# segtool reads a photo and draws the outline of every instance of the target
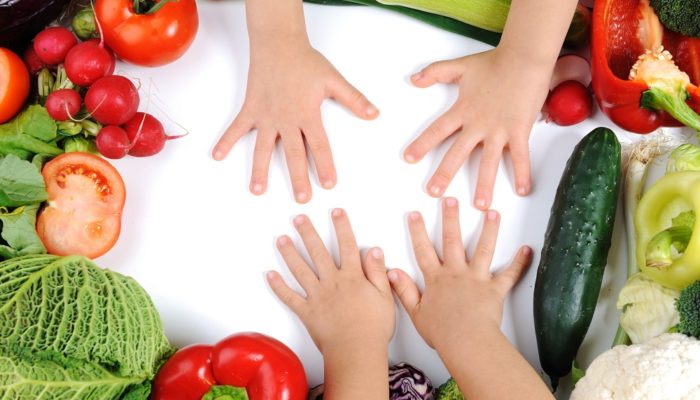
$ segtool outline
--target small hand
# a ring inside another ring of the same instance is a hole
[[[311,199],[311,188],[308,175],[307,147],[313,157],[320,184],[328,190],[336,185],[336,172],[328,139],[321,120],[320,106],[325,98],[334,98],[362,119],[374,119],[379,112],[361,93],[346,81],[326,59],[306,42],[291,40],[280,43],[270,44],[265,48],[252,52],[246,97],[240,112],[214,148],[213,155],[216,160],[223,160],[238,140],[253,129],[258,130],[253,159],[252,175],[249,189],[256,195],[262,195],[267,189],[269,164],[277,138],[281,137],[296,202],[305,203]]]
[[[489,271],[496,242],[500,218],[498,212],[491,210],[487,211],[482,233],[477,245],[473,259],[467,262],[461,235],[457,199],[447,197],[443,202],[443,262],[439,259],[426,231],[421,215],[416,212],[409,214],[408,223],[416,259],[425,279],[425,289],[422,294],[413,280],[400,269],[391,270],[388,274],[391,284],[418,331],[429,346],[436,348],[444,348],[450,345],[472,343],[482,340],[481,333],[499,331],[502,317],[502,309],[506,295],[519,279],[531,260],[531,250],[527,247],[521,248],[510,266],[494,276]]]
[[[363,263],[347,214],[342,210],[336,209],[332,212],[340,253],[340,267],[336,265],[310,221],[303,215],[295,217],[294,223],[316,268],[317,274],[302,258],[289,237],[283,235],[276,244],[288,267],[305,292],[305,297],[300,295],[288,286],[277,272],[269,272],[268,279],[270,286],[274,292],[302,321],[319,350],[326,356],[330,353],[362,351],[369,349],[385,352],[394,331],[395,307],[381,249],[373,248],[369,250]]]
[[[453,106],[435,121],[415,140],[405,149],[404,158],[410,163],[418,162],[429,152],[454,133],[459,131],[455,140],[427,185],[427,191],[432,196],[441,197],[459,169],[477,146],[481,144],[483,149],[474,199],[475,208],[486,210],[491,204],[494,184],[503,150],[508,147],[512,158],[516,190],[519,195],[527,195],[531,189],[528,138],[539,111],[547,96],[550,71],[535,62],[529,62],[510,53],[505,49],[497,48],[493,50],[452,60],[433,63],[411,78],[414,85],[423,88],[439,83],[455,83],[459,85],[459,97]]]

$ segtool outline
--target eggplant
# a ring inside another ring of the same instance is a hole
[[[7,47],[21,54],[24,49],[34,36],[48,24],[60,16],[64,8],[71,0],[0,0],[0,47]]]

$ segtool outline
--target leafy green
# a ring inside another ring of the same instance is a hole
[[[675,301],[679,294],[677,290],[667,288],[642,273],[633,274],[620,291],[616,307],[623,312],[620,317],[620,323],[633,343],[642,343],[652,338],[667,332],[669,328],[676,325],[679,321],[679,315],[675,307]]]
[[[17,131],[34,137],[45,142],[49,142],[55,139],[57,135],[57,128],[56,123],[49,115],[45,107],[36,104],[29,106],[16,117],[15,122],[17,126]]]
[[[700,147],[687,143],[678,147],[670,154],[667,165],[667,172],[694,171],[700,171]]]
[[[35,154],[44,154],[54,156],[61,154],[63,151],[55,145],[54,141],[57,137],[57,129],[55,121],[51,119],[45,108],[39,105],[30,106],[12,120],[4,124],[0,125],[0,155],[5,155],[12,154],[22,159],[29,159]]]
[[[452,378],[450,378],[438,388],[437,395],[437,400],[463,400],[465,399],[458,387],[455,380]]]
[[[42,202],[48,199],[48,195],[45,188],[45,184],[42,176],[35,166],[31,163],[20,159],[12,154],[5,157],[0,157],[0,207],[14,207]]]
[[[85,152],[94,154],[98,153],[96,146],[93,140],[88,139],[84,137],[77,136],[67,138],[62,142],[62,146],[65,152]]]
[[[17,351],[10,348],[0,348],[0,399],[26,399],[47,400],[51,399],[74,400],[105,400],[118,399],[133,387],[138,388],[142,380],[137,377],[122,377],[96,363],[87,361],[68,358],[56,353],[42,352]],[[145,400],[149,397],[145,396],[130,398]]]
[[[46,249],[38,236],[35,228],[36,222],[36,217],[40,204],[36,204],[16,208],[11,212],[0,206],[0,259],[8,259],[26,255],[46,253]]]
[[[170,353],[171,348],[164,334],[161,320],[148,295],[134,280],[111,271],[101,269],[89,260],[80,256],[61,257],[46,255],[33,255],[14,259],[0,263],[0,335],[5,345],[33,352],[50,352],[74,359],[97,363],[121,377],[132,377],[144,381],[152,378],[162,358]]]

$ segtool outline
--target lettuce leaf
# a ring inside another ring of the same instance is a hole
[[[0,259],[9,259],[25,255],[46,253],[46,249],[37,234],[35,227],[37,214],[40,204],[35,204],[16,208],[16,209],[10,212],[6,208],[0,207]]]
[[[44,352],[35,353],[8,348],[0,348],[0,393],[2,399],[67,400],[103,400],[118,399],[130,393],[139,393],[135,390],[142,390],[139,396],[130,395],[130,399],[137,400],[147,400],[149,392],[141,389],[141,379],[133,377],[122,377],[96,363],[68,358],[56,353]]]
[[[49,198],[45,188],[45,184],[42,176],[34,164],[28,161],[22,160],[14,155],[10,155],[0,158],[0,207],[15,207],[43,202]]]
[[[152,379],[163,358],[170,354],[171,348],[165,335],[159,315],[147,293],[132,279],[111,271],[102,269],[86,258],[77,256],[61,257],[49,255],[35,255],[16,258],[0,263],[0,336],[4,345],[30,352],[49,352],[99,365],[119,376],[133,378],[143,381]]]

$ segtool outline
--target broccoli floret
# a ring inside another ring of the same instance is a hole
[[[700,3],[698,0],[651,0],[650,4],[655,11],[663,25],[668,29],[682,34],[688,36],[700,38],[700,13],[698,10]]]
[[[678,309],[680,316],[680,322],[678,325],[678,331],[688,336],[696,337],[700,339],[700,281],[697,281],[682,290],[680,295],[676,302],[676,308]]]
[[[465,400],[456,383],[453,378],[449,378],[448,380],[439,387],[436,400]]]

